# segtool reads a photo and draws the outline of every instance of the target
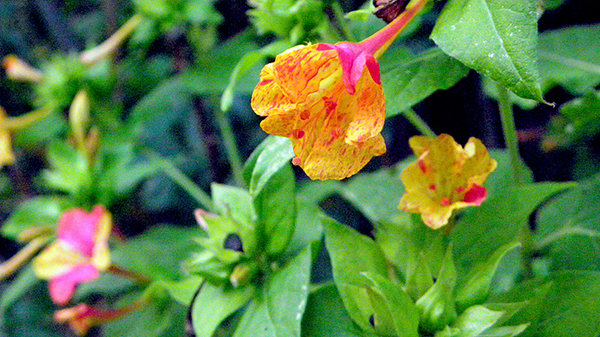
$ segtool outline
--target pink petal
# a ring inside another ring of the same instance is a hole
[[[366,58],[366,65],[369,72],[372,78],[376,84],[381,85],[381,81],[380,68],[377,60],[371,55],[367,55]]]
[[[98,230],[98,225],[103,216],[106,211],[102,206],[97,206],[89,213],[88,213],[82,209],[74,209],[64,214],[59,221],[58,234],[58,238],[66,243],[75,250],[89,257],[92,257],[96,234]]]
[[[471,204],[475,206],[479,206],[485,200],[487,196],[487,191],[485,187],[475,184],[470,190],[466,192],[463,201],[467,203]]]
[[[49,281],[49,292],[54,303],[61,305],[66,305],[70,300],[73,295],[78,284],[88,282],[99,277],[99,272],[93,265],[82,265],[56,277]]]

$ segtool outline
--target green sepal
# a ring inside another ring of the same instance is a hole
[[[190,273],[200,275],[209,282],[216,285],[222,285],[227,283],[233,268],[233,264],[225,264],[224,262],[214,255],[214,253],[208,250],[206,250],[195,254],[185,263],[185,269]]]

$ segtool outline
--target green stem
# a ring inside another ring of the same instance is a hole
[[[235,138],[235,136],[230,124],[227,112],[215,110],[216,119],[223,139],[234,180],[236,185],[240,187],[247,187],[243,176],[243,162],[241,158]]]
[[[210,196],[190,179],[168,160],[164,159],[153,153],[147,153],[151,160],[159,167],[160,167],[165,174],[174,181],[191,196],[205,209],[210,212],[214,212],[213,205]]]
[[[356,41],[356,38],[348,25],[342,8],[339,2],[337,0],[331,4],[331,8],[333,12],[335,21],[339,28],[344,40],[349,41]]]
[[[499,98],[498,101],[505,142],[506,147],[509,153],[511,163],[514,185],[521,185],[525,182],[522,170],[522,162],[519,150],[518,138],[514,120],[514,116],[511,102],[508,90],[498,83]]]
[[[426,122],[411,108],[410,108],[403,112],[404,117],[421,133],[421,134],[430,138],[435,138],[436,135]]]
[[[499,95],[499,108],[506,148],[509,152],[510,162],[512,168],[513,182],[515,186],[519,186],[525,183],[522,160],[519,151],[518,137],[514,120],[513,106],[507,89],[501,85],[497,84]],[[529,225],[525,225],[520,231],[520,240],[523,247],[521,251],[521,255],[523,260],[524,278],[531,278],[534,276],[533,265],[533,255],[535,251],[535,245],[532,233]]]

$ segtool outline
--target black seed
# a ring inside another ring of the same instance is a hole
[[[374,315],[371,315],[369,318],[369,323],[372,324],[370,325],[374,327],[375,325],[375,320]]]
[[[226,249],[244,253],[243,244],[240,237],[236,234],[235,233],[231,233],[225,238],[223,246],[225,250]]]

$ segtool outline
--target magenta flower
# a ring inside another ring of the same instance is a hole
[[[78,284],[88,282],[99,277],[101,271],[107,270],[110,265],[110,257],[108,247],[108,240],[110,235],[112,224],[111,214],[102,206],[97,206],[89,213],[81,209],[74,209],[63,214],[59,222],[57,234],[57,240],[47,247],[33,262],[34,273],[40,278],[49,280],[49,289],[52,300],[57,304],[64,305],[69,302]]]

